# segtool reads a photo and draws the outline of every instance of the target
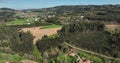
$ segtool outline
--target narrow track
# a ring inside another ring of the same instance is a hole
[[[64,44],[75,49],[88,53],[92,54],[93,55],[99,56],[103,58],[115,60],[119,60],[120,62],[120,58],[117,58],[111,57],[97,53],[95,53],[91,51],[85,50],[74,46],[66,42],[64,42]]]

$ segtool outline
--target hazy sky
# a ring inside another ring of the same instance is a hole
[[[120,0],[0,0],[0,8],[3,7],[5,7],[17,9],[24,9],[37,8],[41,8],[50,7],[62,5],[95,5],[110,4],[120,4]]]

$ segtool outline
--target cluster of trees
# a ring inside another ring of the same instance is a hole
[[[14,35],[11,39],[11,44],[12,42],[11,47],[11,49],[16,52],[23,53],[28,53],[33,51],[33,38],[34,38],[32,34],[29,32],[25,33],[23,32],[19,32],[19,34],[18,35]]]
[[[55,38],[49,38],[46,34],[42,39],[37,41],[37,44],[36,44],[40,52],[41,51],[42,52],[47,51],[53,48],[59,46],[57,45],[61,45],[59,44],[63,42],[59,42],[62,40],[58,39],[60,38],[56,36]]]
[[[12,27],[0,27],[0,46],[1,44],[0,48],[1,47],[7,48],[6,47],[10,49],[12,51],[6,51],[8,52],[12,52],[13,51],[15,53],[28,53],[33,51],[33,45],[32,41],[33,43],[33,38],[34,38],[32,34],[30,32],[24,33],[25,32],[20,32],[19,33],[18,28]],[[5,50],[4,48],[3,50]]]
[[[104,30],[104,24],[101,23],[101,25],[97,23],[97,24],[93,22],[93,24],[91,21],[90,23],[86,23],[86,26],[85,23],[81,23],[83,24],[79,23],[71,24],[65,26],[60,30],[58,34],[59,34],[60,38],[64,40],[63,41],[69,42],[70,43],[76,46],[84,49],[91,50],[98,53],[104,54],[110,56],[116,57],[120,57],[119,54],[120,53],[119,49],[120,43],[119,44],[120,40],[120,30],[115,30],[115,31],[111,33]],[[93,26],[91,30],[91,26],[90,24],[94,25]],[[87,31],[89,32],[86,32]]]
[[[111,32],[107,31],[106,33],[108,38],[108,41],[110,46],[106,48],[109,50],[109,54],[110,54],[114,57],[119,57],[120,59],[120,54],[119,56],[120,52],[120,29],[115,29],[115,30]]]
[[[120,18],[119,19],[120,15],[116,13],[109,13],[105,12],[105,14],[97,12],[95,13],[97,14],[95,14],[91,12],[91,13],[95,15],[86,15],[86,17],[85,18],[89,20],[102,21],[109,22],[113,21],[111,22],[118,22],[119,24],[120,22],[119,22]]]
[[[97,31],[103,31],[105,26],[103,23],[97,22],[88,22],[80,21],[82,22],[78,22],[72,23],[68,25],[64,25],[62,29],[60,31],[64,33],[67,32],[67,33],[70,32],[68,33],[77,32],[84,32]]]
[[[54,24],[61,24],[61,21],[60,23],[59,18],[55,17],[51,17],[53,18],[48,18],[46,21],[46,22]]]

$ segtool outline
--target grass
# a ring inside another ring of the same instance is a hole
[[[4,53],[0,53],[0,63],[5,63],[7,61],[17,61],[18,62],[23,59],[23,58],[17,55],[9,54]]]
[[[31,23],[32,25],[33,21],[33,18],[29,18],[29,20],[31,21],[27,22],[27,19],[21,19],[8,22],[7,23],[6,25],[10,26],[15,25],[28,25],[26,24]]]
[[[23,25],[27,24],[27,23],[25,19],[22,19],[13,21],[7,23],[8,26],[15,25]]]
[[[4,60],[0,60],[0,63],[5,63],[7,61]]]
[[[34,20],[33,18],[29,18],[30,21],[29,22],[25,21],[28,19],[22,19],[11,21],[6,23],[7,26],[20,25],[28,25],[28,23],[34,24],[32,23],[34,23],[33,19]],[[43,29],[56,28],[62,27],[60,26],[62,25],[57,25],[53,24],[55,25],[48,25],[42,26]]]
[[[0,63],[4,63],[8,61],[13,61],[18,63],[22,60],[27,59],[29,58],[22,57],[18,55],[13,54],[1,53],[0,51]],[[36,45],[34,45],[34,49],[32,54],[35,56],[32,60],[41,61],[42,61],[42,57],[41,54],[38,49]]]
[[[99,57],[92,55],[91,54],[80,51],[79,56],[82,57],[83,57],[90,60],[91,61],[93,61],[90,63],[104,63],[103,59]]]
[[[38,61],[42,61],[42,53],[40,53],[36,45],[34,45],[33,55],[35,56],[34,60]]]
[[[54,28],[60,28],[62,26],[60,25],[45,25],[47,26],[42,26],[43,29],[47,29]]]
[[[97,56],[91,55],[91,54],[80,51],[78,54],[80,57],[81,58],[85,58],[90,60],[91,62],[92,63],[104,63],[103,59]],[[77,56],[71,57],[67,55],[69,54],[63,54],[65,53],[61,54],[57,57],[58,60],[62,60],[66,59],[68,63],[72,63],[72,61],[77,59]]]
[[[69,63],[71,63],[73,59],[76,59],[73,57],[71,57],[66,54],[62,54],[58,56],[57,59],[58,60],[63,60],[61,61],[65,60]]]

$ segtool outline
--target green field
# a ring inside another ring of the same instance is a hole
[[[23,58],[17,55],[8,54],[4,53],[0,53],[0,63],[3,63],[7,61],[17,61],[18,62],[23,59]]]
[[[11,21],[6,23],[7,26],[20,25],[30,25],[34,24],[34,20],[33,22],[34,19],[30,18],[28,19],[31,21],[27,22],[27,19],[22,19]],[[48,25],[40,26],[44,29],[55,28],[60,28],[61,26],[62,25],[58,25],[52,24],[54,25]],[[29,23],[31,24],[28,24]]]
[[[9,26],[14,25],[23,25],[27,24],[26,20],[22,19],[21,20],[17,20],[6,23],[8,24],[5,24]]]
[[[80,51],[78,54],[79,56],[87,59],[91,60],[91,63],[104,63],[103,59],[100,57],[87,53]]]
[[[73,57],[68,56],[68,54],[62,54],[57,57],[57,60],[65,60],[66,59],[68,63],[71,63],[72,61],[77,59],[78,57],[79,56],[81,58],[85,58],[90,60],[91,62],[92,63],[104,63],[103,59],[100,58],[96,56],[92,55],[91,54],[80,51],[78,54],[78,56],[77,55]]]
[[[28,23],[31,23],[32,24],[34,19],[33,18],[29,18],[29,22],[27,22],[27,19],[21,19],[8,22],[7,23],[6,25],[8,26],[17,25],[28,25]]]
[[[42,26],[43,29],[55,28],[59,28],[63,26],[59,25],[45,25],[47,26]]]

